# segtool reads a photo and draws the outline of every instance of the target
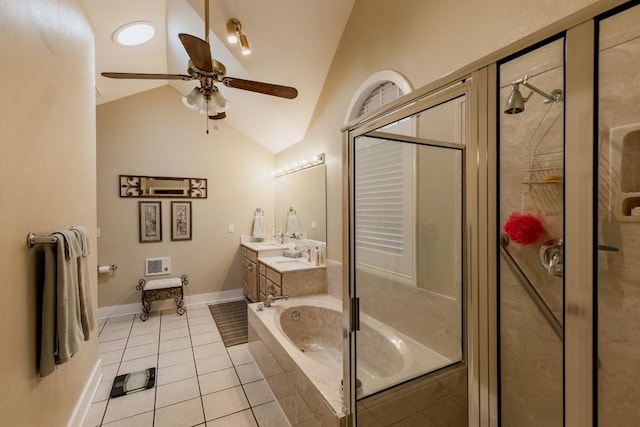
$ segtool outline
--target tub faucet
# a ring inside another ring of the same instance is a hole
[[[281,299],[288,299],[288,295],[276,296],[269,294],[263,304],[265,308],[269,307],[272,305],[273,301]]]

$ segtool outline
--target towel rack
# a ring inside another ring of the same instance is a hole
[[[27,246],[32,249],[35,245],[40,244],[56,244],[56,239],[50,236],[42,237],[37,236],[35,233],[31,232],[27,234]]]
[[[258,216],[263,216],[264,214],[264,213],[260,207],[257,207],[256,212],[255,210],[255,215]]]

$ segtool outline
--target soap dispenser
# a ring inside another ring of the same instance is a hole
[[[320,261],[321,257],[320,250],[318,246],[316,246],[315,251],[315,266],[320,266]]]

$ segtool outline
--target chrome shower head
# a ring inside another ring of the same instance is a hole
[[[519,90],[519,84],[513,84],[511,93],[508,98],[504,108],[504,114],[517,114],[523,112],[524,108],[525,100]]]
[[[527,81],[529,76],[525,75],[525,77],[519,80],[512,82],[512,90],[505,105],[504,112],[506,114],[517,114],[524,111],[524,105],[530,98],[533,94],[534,91],[545,98],[545,103],[556,103],[564,100],[562,89],[555,89],[549,94],[539,89]],[[526,98],[523,97],[519,90],[519,85],[521,84],[532,90]]]

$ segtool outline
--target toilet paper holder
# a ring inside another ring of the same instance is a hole
[[[99,274],[104,274],[109,273],[113,271],[117,270],[118,266],[115,264],[111,264],[113,265],[98,266],[97,269]]]

